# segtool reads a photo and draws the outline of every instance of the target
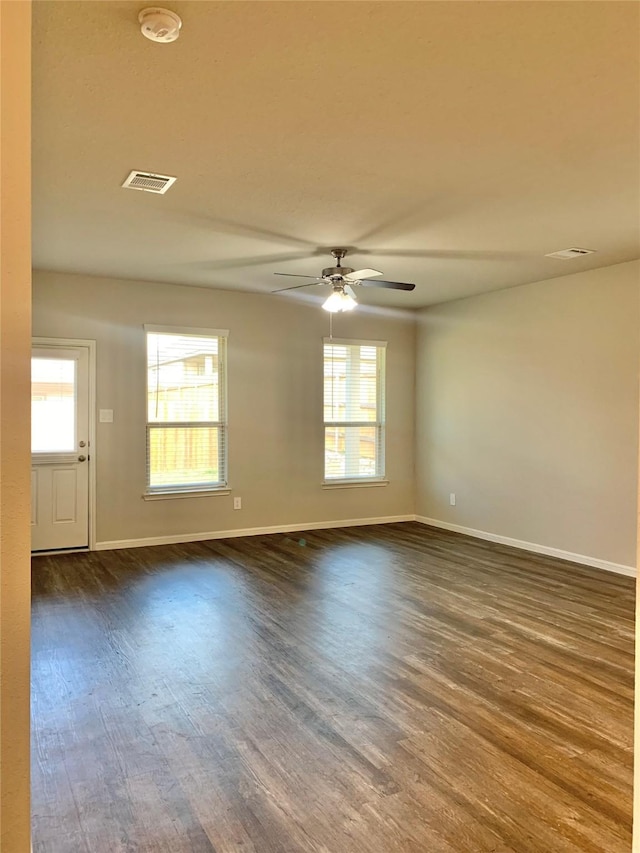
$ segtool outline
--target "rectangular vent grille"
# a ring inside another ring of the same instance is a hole
[[[159,194],[164,194],[172,184],[176,181],[175,177],[159,175],[152,173],[147,173],[133,170],[129,175],[121,187]]]
[[[576,247],[572,247],[567,249],[561,250],[544,255],[547,257],[561,259],[565,260],[575,258],[594,253],[596,251]]]

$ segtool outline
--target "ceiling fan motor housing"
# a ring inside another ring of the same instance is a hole
[[[322,277],[327,278],[337,277],[341,278],[354,272],[354,268],[345,267],[339,266],[341,267],[329,267],[322,270]]]

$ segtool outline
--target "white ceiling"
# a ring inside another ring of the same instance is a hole
[[[351,246],[350,266],[378,268],[388,278],[417,283],[413,294],[361,289],[358,299],[369,304],[416,307],[628,260],[640,256],[639,3],[615,2],[170,2],[184,22],[179,41],[163,46],[142,38],[136,18],[141,2],[34,2],[34,6],[34,247],[36,268],[263,292],[297,282],[274,277],[273,272],[315,274],[330,263],[327,247]],[[165,197],[119,187],[132,168],[178,176]],[[598,249],[598,253],[573,261],[551,260],[543,254],[571,246]]]

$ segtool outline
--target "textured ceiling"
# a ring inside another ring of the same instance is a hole
[[[36,2],[34,6],[34,264],[37,268],[264,292],[295,281],[273,277],[274,272],[315,274],[331,261],[324,251],[334,245],[351,246],[350,264],[381,269],[387,278],[417,283],[414,293],[359,290],[361,302],[411,308],[632,259],[640,255],[639,240],[639,3],[620,2],[172,2],[168,5],[184,18],[180,40],[166,46],[143,39],[136,19],[143,2]],[[132,168],[178,176],[166,196],[130,191],[119,186]],[[598,253],[573,261],[551,260],[543,254],[570,246],[598,249]]]

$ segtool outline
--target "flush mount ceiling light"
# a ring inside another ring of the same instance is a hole
[[[346,292],[344,285],[338,284],[333,285],[333,291],[327,299],[322,305],[323,309],[331,313],[350,311],[356,307],[357,303],[353,296]]]
[[[147,38],[155,42],[164,43],[169,43],[175,41],[179,36],[182,23],[181,19],[177,14],[170,10],[164,8],[154,7],[149,7],[141,11],[138,16],[138,20],[141,26],[142,34]]]

